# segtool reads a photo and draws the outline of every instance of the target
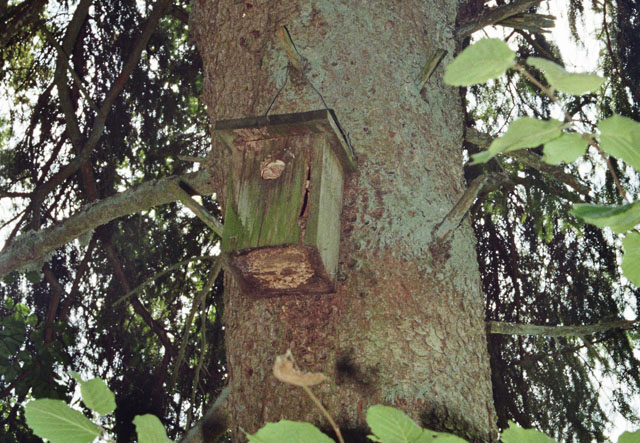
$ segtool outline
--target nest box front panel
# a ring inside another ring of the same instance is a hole
[[[355,164],[329,111],[324,110],[305,113],[217,122],[216,132],[231,149],[222,250],[230,253],[232,268],[241,286],[256,293],[269,294],[328,292],[334,289],[337,266],[344,173],[354,169]]]
[[[260,247],[299,243],[301,234],[298,218],[305,195],[305,185],[307,180],[308,162],[306,149],[300,149],[301,143],[308,142],[298,137],[263,140],[252,144],[251,149],[237,150],[232,154],[229,186],[228,190],[223,251],[240,251]]]

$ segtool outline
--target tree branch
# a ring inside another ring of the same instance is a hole
[[[196,172],[178,176],[169,177],[144,183],[134,188],[88,205],[70,217],[50,227],[40,231],[29,231],[18,237],[0,253],[0,277],[24,266],[31,262],[42,259],[50,252],[97,227],[122,216],[142,211],[158,205],[166,204],[172,202],[176,199],[174,190],[182,180],[201,195],[207,195],[214,192],[213,179],[213,171],[207,168]]]
[[[503,184],[508,183],[508,179],[494,175],[482,175],[475,178],[470,184],[458,201],[441,222],[436,225],[432,231],[432,235],[434,242],[441,243],[445,242],[449,236],[458,226],[472,206],[478,196],[482,193],[499,188]]]
[[[172,392],[178,377],[186,353],[188,341],[191,330],[191,326],[197,310],[204,301],[207,294],[211,291],[222,268],[222,260],[218,258],[213,268],[210,272],[207,282],[204,287],[193,299],[191,309],[185,321],[183,334],[174,367],[174,371],[166,388],[167,391]]]
[[[172,5],[170,12],[171,15],[181,21],[183,24],[188,25],[189,23],[189,13],[183,8],[178,5]]]
[[[483,14],[459,26],[456,35],[458,39],[462,39],[487,26],[493,25],[511,17],[526,11],[533,6],[541,2],[541,0],[517,0],[507,5],[487,9]]]
[[[529,32],[539,33],[550,32],[549,28],[553,28],[554,24],[555,16],[543,14],[531,13],[519,13],[496,23],[502,26],[510,27],[518,30],[531,31]]]
[[[96,114],[100,114],[100,110],[90,96],[82,80],[74,70],[69,61],[69,57],[60,44],[56,41],[54,37],[44,24],[40,24],[38,27],[45,35],[50,44],[55,48],[58,53],[58,61],[62,63],[62,64],[71,75],[78,88],[89,104],[91,108]]]
[[[89,158],[91,153],[97,144],[103,132],[107,116],[115,100],[124,87],[130,75],[139,61],[142,51],[146,46],[161,17],[165,14],[166,9],[171,2],[170,0],[159,0],[151,13],[142,33],[136,41],[134,48],[122,70],[102,104],[94,121],[92,129],[85,143],[83,145],[81,134],[77,124],[73,107],[69,99],[69,92],[66,83],[66,77],[61,74],[57,83],[60,101],[64,111],[68,134],[78,155],[50,179],[36,190],[37,196],[34,203],[38,204],[54,188],[76,172]],[[69,28],[62,47],[66,53],[71,53],[69,45],[73,46],[76,38],[73,34],[85,19],[81,16],[86,13],[83,8],[87,9],[92,0],[83,0],[76,10],[78,19],[75,12],[72,21],[75,27]],[[59,76],[58,72],[64,72],[64,62],[59,58],[59,66],[56,70],[56,76]],[[72,28],[74,32],[69,32]]]
[[[598,323],[590,325],[558,326],[550,326],[528,325],[506,322],[490,321],[486,322],[486,329],[488,334],[517,335],[529,335],[555,337],[584,336],[615,329],[635,329],[640,327],[640,320],[617,320],[610,322]]]
[[[159,322],[155,320],[136,295],[129,298],[130,303],[133,308],[135,313],[141,317],[159,339],[165,349],[166,356],[174,356],[176,352],[172,342],[163,326]],[[107,256],[124,291],[127,293],[132,290],[125,273],[114,247],[110,240],[102,242],[104,243]]]
[[[53,293],[49,300],[45,322],[45,329],[44,342],[45,346],[49,346],[53,337],[53,330],[52,326],[55,320],[61,298],[66,294],[62,286],[49,266],[47,265],[44,272],[46,280],[48,282]]]
[[[212,406],[207,411],[199,422],[195,426],[188,430],[186,434],[178,441],[181,443],[200,443],[216,441],[228,428],[227,422],[228,418],[228,398],[230,391],[229,386],[225,386]]]
[[[194,200],[187,192],[180,187],[175,190],[175,196],[177,200],[179,200],[199,218],[212,230],[220,237],[222,237],[223,227],[222,223],[207,211],[208,210]]]

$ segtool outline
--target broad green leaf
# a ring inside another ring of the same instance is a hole
[[[501,437],[501,441],[504,443],[555,443],[555,440],[547,436],[541,432],[534,429],[524,429],[520,427],[513,422],[509,420],[509,427],[502,432]]]
[[[247,434],[248,441],[258,443],[306,442],[311,443],[335,443],[333,440],[310,423],[282,420],[276,423],[268,423],[253,435]]]
[[[367,412],[366,421],[374,435],[368,437],[374,441],[388,443],[405,443],[422,441],[423,430],[405,414],[398,409],[391,407],[380,405],[376,405],[369,408]]]
[[[68,407],[65,402],[61,400],[45,399],[40,399],[29,402],[25,407],[25,415],[27,424],[38,437],[49,439],[53,443],[86,443],[91,442],[100,435],[100,429],[80,412]]]
[[[581,95],[593,92],[600,88],[605,79],[595,74],[575,73],[569,73],[563,67],[543,58],[533,57],[527,58],[527,64],[531,65],[543,71],[550,85],[557,90],[566,93],[574,95]]]
[[[636,430],[638,431],[632,432],[626,431],[621,434],[617,441],[617,443],[636,443],[640,442],[640,430]]]
[[[108,387],[105,381],[99,378],[94,378],[92,379],[81,383],[81,393],[84,404],[89,408],[101,415],[109,414],[115,410],[116,406],[114,394]]]
[[[588,144],[581,134],[577,133],[563,133],[561,136],[549,142],[544,144],[544,154],[542,158],[543,161],[549,164],[558,165],[562,163],[570,163],[585,154]]]
[[[621,265],[624,276],[636,286],[640,288],[640,234],[636,232],[633,232],[626,235],[622,242],[624,252]],[[640,430],[637,432],[640,437]],[[640,442],[640,438],[636,441]]]
[[[616,233],[623,233],[631,229],[636,225],[640,223],[640,200],[636,202],[620,206],[590,205],[592,204],[574,204],[573,208],[570,213],[585,220],[586,222],[599,227],[610,227]]]
[[[640,123],[626,117],[615,115],[599,122],[598,127],[601,133],[600,138],[600,146],[602,150],[608,154],[624,161],[640,172]]]
[[[464,49],[446,68],[444,78],[445,83],[455,86],[469,86],[475,84],[483,83],[490,79],[498,77],[506,72],[506,70],[514,65],[515,54],[508,46],[505,42],[499,39],[483,39]]]
[[[471,158],[470,165],[480,164],[488,162],[489,160],[495,156],[496,155],[488,151],[482,151],[480,152],[472,155]]]
[[[83,383],[84,381],[79,373],[75,371],[71,370],[69,370],[68,373],[71,377],[75,379],[78,383]]]
[[[541,120],[529,117],[523,117],[511,123],[504,135],[493,140],[487,151],[488,153],[483,152],[473,155],[471,164],[484,163],[497,154],[525,148],[533,148],[562,136],[561,130],[563,123],[557,120]]]
[[[74,371],[68,371],[69,375],[75,379],[80,385],[82,400],[87,407],[101,415],[105,415],[114,411],[116,407],[115,398],[113,393],[102,379],[96,378],[86,381],[83,380],[80,374]]]
[[[149,414],[138,415],[133,418],[133,423],[136,427],[136,431],[139,443],[166,443],[172,441],[166,436],[166,431],[160,420],[155,415]]]

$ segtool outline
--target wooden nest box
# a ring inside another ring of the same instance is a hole
[[[327,109],[309,112],[222,121],[216,123],[215,132],[231,151],[226,200],[226,210],[221,250],[228,253],[235,276],[244,290],[261,295],[317,293],[331,292],[335,289],[340,235],[340,222],[345,174],[355,170],[355,161],[332,112]]]

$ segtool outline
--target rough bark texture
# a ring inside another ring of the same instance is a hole
[[[194,0],[191,20],[195,37],[205,63],[205,99],[211,121],[262,115],[284,78],[288,58],[276,34],[280,25],[286,25],[299,51],[308,62],[307,75],[333,109],[355,147],[359,170],[346,181],[340,256],[343,272],[336,293],[310,296],[295,295],[263,299],[241,292],[228,277],[225,302],[226,343],[231,392],[230,407],[234,442],[243,439],[239,427],[253,433],[266,422],[282,419],[307,420],[329,428],[301,389],[279,383],[270,373],[275,356],[290,348],[302,370],[324,372],[332,380],[313,389],[344,430],[365,428],[366,408],[379,403],[400,407],[428,428],[453,432],[476,441],[492,440],[495,427],[483,314],[484,306],[471,229],[465,221],[451,237],[447,247],[432,248],[431,230],[450,210],[464,191],[461,150],[463,122],[458,91],[443,84],[440,67],[420,93],[415,83],[426,60],[436,49],[447,49],[446,65],[455,52],[454,27],[457,3],[448,0],[354,2],[347,0],[291,1],[250,1]],[[294,70],[287,85],[274,105],[273,113],[300,112],[323,108],[322,101]],[[223,166],[227,153],[214,140],[212,157]]]

